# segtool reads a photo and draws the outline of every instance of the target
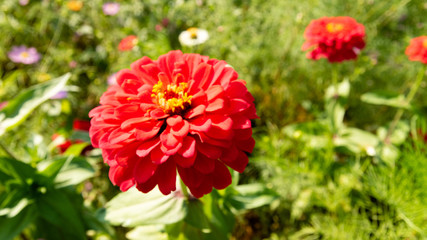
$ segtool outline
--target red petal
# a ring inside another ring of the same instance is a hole
[[[129,138],[132,134],[127,132],[124,132],[122,129],[118,128],[114,130],[113,130],[109,136],[108,138],[108,142],[111,144],[115,144],[125,140]]]
[[[207,112],[213,112],[224,108],[225,104],[225,100],[222,98],[218,98],[216,99],[212,102],[209,103],[206,109]]]
[[[176,163],[181,167],[185,168],[189,168],[189,167],[193,166],[194,163],[197,156],[197,155],[196,151],[192,156],[188,157],[184,157],[178,154],[174,155],[173,158]]]
[[[149,139],[155,136],[159,131],[163,122],[161,121],[150,121],[142,123],[139,125],[135,127],[137,127],[135,130],[135,136],[137,140],[144,141]]]
[[[158,182],[159,190],[165,195],[167,195],[176,190],[176,165],[174,161],[166,161],[166,162],[158,166],[157,171],[158,178]]]
[[[222,86],[218,85],[214,85],[214,86],[209,87],[205,92],[207,96],[207,100],[209,101],[213,100],[218,97],[222,94],[223,94],[224,90],[223,90]]]
[[[199,198],[206,194],[211,193],[213,184],[212,177],[210,176],[203,175],[203,178],[199,180],[201,183],[199,187],[195,188],[190,188],[190,192],[192,193],[194,197]]]
[[[197,188],[201,183],[200,179],[204,176],[192,167],[188,168],[184,168],[179,166],[177,166],[178,172],[181,178],[187,187],[192,188]]]
[[[161,164],[168,160],[169,156],[164,154],[163,151],[162,152],[159,146],[155,148],[154,148],[152,152],[151,153],[150,158],[151,156],[151,161],[156,164]]]
[[[194,164],[194,168],[200,172],[204,174],[207,174],[212,173],[215,167],[215,161],[218,161],[216,160],[215,160],[203,155],[204,154],[198,154],[198,155]]]
[[[193,75],[193,79],[195,80],[195,86],[204,89],[206,89],[213,77],[214,72],[212,70],[212,66],[208,64],[204,63],[200,63],[195,71]]]
[[[155,109],[151,111],[150,112],[150,117],[154,119],[160,119],[168,117],[169,115],[165,113],[164,112],[162,109],[158,108],[156,109]]]
[[[137,183],[143,183],[145,182],[153,176],[158,166],[150,161],[150,159],[146,158],[140,158],[137,162],[134,168],[134,172],[133,174],[135,179]]]
[[[222,155],[223,149],[212,145],[200,142],[198,142],[196,146],[197,146],[197,150],[206,156],[212,159],[216,159],[220,157]]]
[[[250,153],[252,152],[255,145],[255,141],[252,137],[244,140],[242,140],[236,141],[236,144],[239,149],[246,152]]]
[[[204,132],[208,131],[211,126],[212,122],[211,119],[207,118],[203,118],[201,117],[199,118],[193,119],[189,121],[190,127],[190,132]]]
[[[228,131],[226,130],[231,130],[233,125],[233,120],[229,117],[222,115],[214,115],[212,116],[211,117],[212,121],[212,125],[213,125],[223,130]]]
[[[118,165],[114,166],[111,166],[109,172],[109,177],[112,183],[115,185],[119,186],[121,191],[126,191],[135,184],[132,173],[131,172],[131,168],[127,167],[122,167]]]
[[[182,142],[183,144],[181,148],[178,152],[179,154],[185,158],[193,157],[192,156],[196,153],[195,149],[196,143],[195,139],[192,137],[188,136],[184,138]]]
[[[250,104],[244,100],[242,99],[235,98],[230,100],[230,112],[228,113],[232,114],[236,113],[241,112],[250,107]]]
[[[169,126],[172,127],[178,124],[182,124],[183,120],[181,116],[179,115],[176,115],[169,117],[166,121]]]
[[[251,122],[249,118],[245,116],[233,116],[233,129],[242,129],[251,128]]]
[[[156,175],[153,175],[152,177],[145,182],[144,183],[140,183],[136,182],[136,188],[140,191],[144,193],[147,193],[151,191],[157,184],[157,179]]]
[[[143,157],[148,156],[148,155],[151,151],[153,149],[160,143],[160,139],[158,138],[157,138],[147,141],[144,142],[137,148],[136,153],[139,157]]]
[[[149,58],[145,56],[144,57],[138,60],[131,64],[131,69],[135,71],[141,78],[144,83],[153,85],[157,83],[158,79],[157,80],[157,75],[159,72],[157,65],[153,63],[153,61]]]
[[[240,173],[242,173],[246,167],[248,163],[248,156],[243,152],[239,151],[237,158],[232,162],[226,163],[228,166],[237,171]]]
[[[212,174],[213,183],[213,187],[217,189],[223,189],[230,185],[232,182],[232,180],[230,172],[226,166],[222,163],[220,161],[216,161],[215,168],[215,170]]]

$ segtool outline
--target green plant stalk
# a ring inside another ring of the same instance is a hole
[[[0,142],[0,146],[4,151],[4,152],[12,158],[14,159],[18,159],[16,155],[8,149],[8,148],[1,140]]]
[[[406,103],[410,104],[415,95],[418,90],[421,83],[422,82],[425,71],[425,67],[423,67],[419,72],[416,79],[414,84],[411,87],[410,91],[407,96],[405,100]],[[387,142],[394,131],[396,127],[404,112],[404,108],[400,108],[396,113],[384,140]]]
[[[183,194],[188,201],[189,198],[189,194],[187,188],[187,187],[181,178],[180,177],[180,182],[181,190]]]

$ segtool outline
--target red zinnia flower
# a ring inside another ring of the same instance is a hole
[[[132,49],[138,42],[138,40],[136,36],[135,35],[131,35],[122,39],[119,44],[118,49],[121,51],[127,51]]]
[[[353,18],[344,16],[345,17],[323,17],[319,19],[311,21],[305,31],[304,36],[306,40],[301,49],[304,50],[314,49],[312,51],[307,53],[307,58],[317,60],[320,58],[327,58],[331,62],[340,62],[357,58],[358,53],[365,47],[365,40],[364,42],[365,33],[364,26],[361,24],[356,22]]]
[[[179,51],[171,51],[154,61],[146,56],[131,64],[131,69],[125,69],[118,72],[116,85],[111,85],[101,98],[101,105],[93,109],[89,114],[91,121],[90,136],[94,147],[101,148],[105,162],[110,166],[109,175],[112,183],[119,186],[123,192],[136,184],[137,189],[145,193],[149,192],[157,185],[162,193],[166,195],[176,190],[176,171],[195,197],[200,197],[212,191],[212,188],[223,189],[231,183],[231,175],[226,165],[239,172],[243,172],[248,162],[247,153],[252,152],[255,143],[252,137],[251,119],[257,118],[252,96],[247,90],[244,80],[238,79],[238,74],[224,62],[197,54],[184,54]]]
[[[412,61],[419,61],[425,64],[427,64],[427,36],[422,36],[411,39],[409,46],[406,49],[405,54],[408,55],[409,59]]]
[[[61,135],[56,133],[51,138],[54,142],[55,140],[58,142],[56,146],[58,147],[61,153],[64,153],[71,145],[84,142],[83,140],[79,139],[72,140],[66,139]],[[77,119],[73,121],[73,130],[82,131],[88,132],[90,128],[90,121],[84,120],[79,120]],[[87,146],[82,152],[83,155],[88,151],[92,150],[94,148],[91,146]]]

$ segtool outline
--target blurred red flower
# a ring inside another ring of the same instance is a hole
[[[52,135],[52,141],[57,141],[56,148],[57,146],[61,153],[64,153],[71,145],[84,142],[83,140],[79,139],[69,140],[71,139],[66,139],[61,135],[56,133]],[[83,131],[88,132],[90,128],[90,121],[77,119],[73,121],[73,130],[76,131]],[[93,147],[91,146],[87,146],[82,152],[83,155],[88,151],[93,149]]]
[[[409,58],[412,61],[419,61],[425,64],[427,64],[427,36],[422,36],[411,39],[409,46],[406,49],[405,53]]]
[[[179,51],[172,51],[154,60],[144,57],[131,64],[131,69],[125,69],[118,72],[116,85],[111,85],[101,98],[101,105],[93,109],[89,114],[92,119],[89,133],[94,147],[101,148],[105,162],[110,165],[109,176],[113,184],[118,185],[123,192],[136,184],[137,189],[145,193],[149,192],[157,185],[162,193],[166,195],[176,190],[177,171],[194,196],[198,198],[211,192],[213,187],[221,190],[231,184],[231,176],[227,166],[242,173],[248,162],[247,153],[251,153],[255,143],[252,137],[251,119],[257,118],[252,95],[248,92],[244,80],[238,79],[238,73],[225,62],[196,54],[184,54]]]
[[[138,40],[136,36],[135,35],[131,35],[122,39],[119,44],[118,49],[121,51],[127,51],[132,49],[138,42]]]
[[[345,16],[340,17],[324,17],[312,21],[307,27],[304,34],[306,40],[302,47],[303,51],[310,50],[312,51],[307,53],[307,58],[317,60],[321,58],[327,58],[329,62],[341,62],[347,60],[356,59],[358,54],[365,46],[365,40],[364,42],[365,33],[364,26],[352,18]]]

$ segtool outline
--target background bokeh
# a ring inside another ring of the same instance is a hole
[[[240,175],[239,184],[258,183],[275,192],[275,201],[261,207],[236,213],[231,239],[424,239],[427,235],[427,159],[424,139],[426,112],[426,82],[422,83],[410,109],[403,113],[392,148],[382,148],[381,130],[388,127],[397,110],[386,104],[371,104],[360,97],[366,93],[380,90],[392,94],[407,94],[423,64],[409,61],[404,52],[411,38],[427,34],[427,2],[423,0],[227,0],[117,0],[121,10],[115,15],[105,15],[102,8],[105,1],[97,0],[83,1],[80,10],[71,10],[68,4],[73,1],[55,0],[30,0],[26,5],[17,0],[1,0],[0,8],[0,102],[10,101],[25,89],[54,79],[69,72],[71,76],[64,90],[68,92],[66,98],[48,100],[35,109],[21,125],[0,136],[2,144],[6,146],[27,165],[34,167],[45,159],[63,156],[60,150],[53,142],[55,133],[76,143],[89,142],[86,134],[72,125],[75,120],[89,120],[88,112],[98,105],[100,96],[108,87],[107,78],[143,56],[155,59],[171,50],[179,49],[186,53],[192,52],[227,61],[248,84],[248,88],[254,96],[259,119],[253,122],[256,148],[244,173]],[[307,59],[301,48],[304,41],[304,28],[313,20],[325,16],[350,16],[365,26],[367,45],[356,60],[333,65],[324,59],[316,61]],[[84,225],[85,236],[91,239],[124,239],[130,229],[103,222],[102,209],[120,191],[108,180],[108,171],[97,151],[89,149],[81,158],[82,164],[89,164],[93,171],[89,177],[70,187],[66,196],[100,222],[98,227],[86,217]],[[343,125],[359,129],[364,132],[349,145],[335,145],[328,140],[330,133],[324,123],[328,116],[326,90],[332,83],[332,71],[337,71],[339,83],[346,78],[351,86],[345,98]],[[53,222],[29,224],[16,239],[55,239],[54,236],[67,236],[68,232],[46,233]],[[28,65],[12,62],[7,55],[13,46],[35,47],[42,56],[38,63]],[[178,39],[179,34],[192,26],[209,31],[209,38],[205,43],[190,47],[181,45]],[[132,49],[123,52],[118,49],[120,41],[131,34],[139,40]],[[6,208],[7,197],[12,194],[0,176],[0,211]],[[367,137],[379,142],[374,146],[363,145]],[[376,153],[367,152],[366,147],[375,147]],[[0,155],[6,155],[6,151],[0,148]],[[362,147],[355,150],[352,146]]]

